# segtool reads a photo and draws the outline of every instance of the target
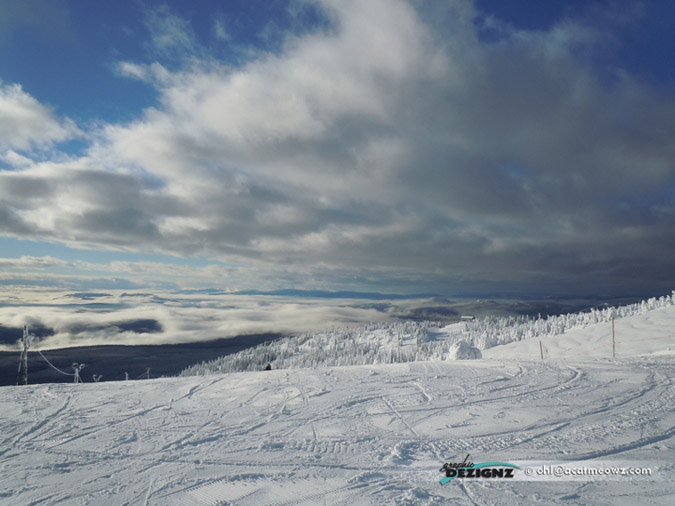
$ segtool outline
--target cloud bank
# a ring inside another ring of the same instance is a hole
[[[22,325],[28,325],[31,332],[39,337],[34,347],[45,349],[80,346],[120,344],[125,345],[190,343],[257,333],[285,333],[290,334],[369,321],[381,321],[393,317],[418,301],[379,302],[339,299],[292,298],[272,296],[240,296],[236,295],[165,292],[149,294],[137,290],[131,291],[111,290],[104,292],[83,292],[71,293],[54,291],[16,288],[12,295],[6,294],[0,297],[0,350],[17,349]]]
[[[249,275],[249,288],[275,278],[278,286],[350,285],[417,291],[611,291],[670,290],[675,242],[675,93],[640,82],[620,68],[598,71],[596,50],[603,35],[581,21],[563,20],[545,31],[521,31],[481,14],[472,2],[316,0],[325,18],[322,28],[288,35],[277,51],[253,51],[244,63],[232,66],[213,58],[195,39],[188,24],[163,8],[148,15],[150,63],[121,61],[117,72],[156,87],[161,101],[128,124],[101,124],[90,136],[84,155],[47,159],[34,157],[30,148],[71,138],[76,129],[13,84],[0,88],[0,106],[15,111],[0,121],[1,147],[15,163],[0,173],[0,233],[18,238],[57,241],[73,247],[200,256],[237,266]]]

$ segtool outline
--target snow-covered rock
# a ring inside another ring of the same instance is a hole
[[[481,359],[482,355],[481,351],[477,348],[470,346],[465,340],[460,340],[452,345],[450,349],[446,358],[448,360],[470,360]]]

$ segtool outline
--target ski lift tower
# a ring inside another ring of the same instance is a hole
[[[27,385],[28,381],[27,364],[28,366],[28,351],[32,337],[28,332],[27,325],[24,325],[23,330],[23,335],[22,339],[23,345],[23,350],[21,354],[20,365],[19,367],[23,369],[23,385]]]

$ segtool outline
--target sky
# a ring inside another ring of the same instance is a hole
[[[327,0],[278,0],[184,1],[0,0],[0,284],[9,292],[16,287],[67,290],[178,290],[215,288],[227,291],[289,289],[399,293],[526,295],[543,294],[660,295],[671,291],[675,270],[675,140],[675,5],[671,1]]]

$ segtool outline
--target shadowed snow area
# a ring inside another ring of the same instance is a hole
[[[386,504],[415,505],[466,504],[669,504],[675,482],[675,404],[673,339],[661,334],[672,330],[675,305],[616,320],[617,339],[641,341],[639,348],[618,347],[617,359],[594,357],[590,350],[611,335],[606,321],[544,340],[551,357],[570,346],[575,357],[539,359],[538,338],[490,348],[480,360],[456,361],[442,360],[407,363],[264,371],[100,384],[62,384],[0,388],[0,504],[103,504],[195,505]],[[523,470],[538,462],[650,468],[649,476],[581,477],[561,481],[552,477],[527,478]],[[440,469],[444,462],[462,462],[468,452],[473,462],[505,462],[521,466],[512,479],[456,479],[442,486]],[[537,355],[525,347],[536,344]]]

